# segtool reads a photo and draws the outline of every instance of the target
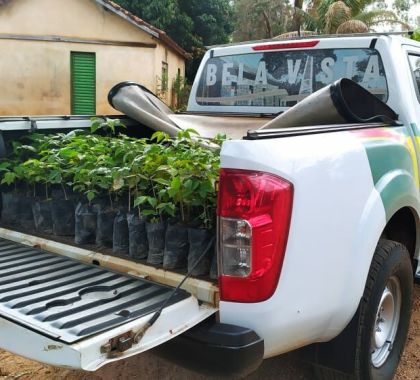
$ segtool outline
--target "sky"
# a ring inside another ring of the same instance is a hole
[[[418,3],[412,6],[409,13],[410,19],[410,26],[416,27],[417,18],[420,17],[420,2],[418,2]],[[385,0],[385,1],[387,4],[389,10],[392,10],[393,0]]]
[[[412,7],[410,11],[411,14],[412,12],[412,17],[415,22],[420,16],[420,3],[418,3]],[[418,26],[420,26],[419,24]]]

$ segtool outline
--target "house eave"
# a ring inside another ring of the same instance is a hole
[[[159,38],[159,33],[156,32],[144,25],[141,25],[137,23],[128,16],[123,12],[118,10],[111,5],[104,1],[100,0],[95,0],[96,2],[97,3],[111,12],[121,17],[128,22],[137,28],[138,28],[153,36],[154,37]]]
[[[153,30],[158,28],[152,28],[137,22],[128,15],[123,11],[114,6],[107,1],[101,0],[95,0],[96,3],[101,6],[105,9],[117,15],[137,28],[145,32],[154,38],[160,41],[177,54],[181,56],[185,59],[190,59],[190,55],[185,51],[163,31],[159,31]],[[125,12],[129,13],[128,11]]]

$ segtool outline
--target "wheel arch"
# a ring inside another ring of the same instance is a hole
[[[416,185],[416,181],[412,174],[405,170],[393,170],[383,175],[376,183],[375,188],[382,201],[386,217],[386,220],[380,236],[377,236],[376,246],[381,238],[384,238],[398,242],[402,244],[406,247],[410,254],[412,261],[413,268],[416,268],[416,262],[419,258],[420,242],[419,236],[420,226],[420,211],[419,190]],[[373,251],[370,259],[372,260],[373,256]]]
[[[418,258],[420,240],[419,242],[420,220],[419,215],[417,211],[414,207],[406,206],[397,210],[388,221],[380,237],[383,238],[401,243],[405,246],[410,254],[414,270],[415,267],[414,263]]]

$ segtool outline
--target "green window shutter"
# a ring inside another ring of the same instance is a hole
[[[71,110],[72,114],[81,115],[92,115],[96,114],[96,60],[95,53],[71,52]]]

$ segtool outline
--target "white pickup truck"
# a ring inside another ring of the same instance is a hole
[[[411,312],[413,279],[419,279],[420,215],[419,171],[420,131],[420,44],[408,39],[386,35],[356,36],[267,41],[211,48],[206,54],[194,82],[186,114],[173,114],[156,102],[149,113],[141,114],[135,103],[119,101],[133,86],[122,84],[111,90],[110,101],[117,108],[146,125],[160,121],[159,129],[194,128],[206,137],[223,131],[232,138],[222,145],[218,206],[218,284],[201,279],[188,279],[181,290],[168,297],[184,276],[130,261],[25,234],[0,227],[0,348],[53,365],[94,370],[107,363],[140,353],[161,344],[161,354],[198,370],[231,376],[243,375],[257,368],[263,359],[301,348],[305,358],[315,364],[317,377],[332,379],[392,379],[405,345]],[[376,103],[364,103],[364,97],[350,97],[356,108],[368,109],[352,122],[345,105],[336,109],[343,122],[328,122],[329,104],[319,95],[308,97],[311,93],[327,88],[333,93],[332,83],[341,78],[352,79],[388,105],[399,115],[398,122],[367,117],[376,110]],[[86,118],[64,118],[0,119],[1,138],[6,142],[31,129],[46,131],[88,127]],[[310,121],[276,129],[278,114],[304,104],[297,113],[307,112]],[[133,292],[121,301],[111,290],[116,283],[136,288],[140,293]]]

